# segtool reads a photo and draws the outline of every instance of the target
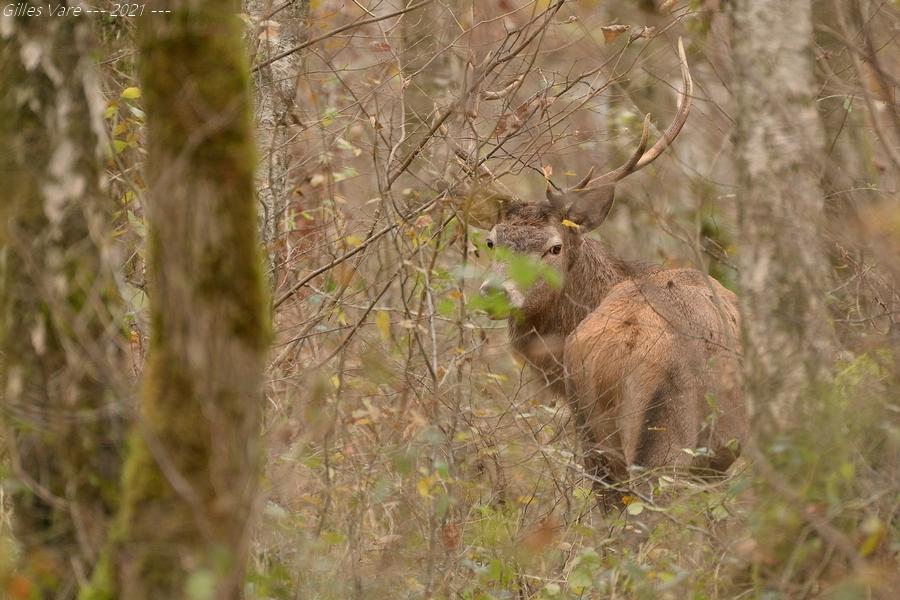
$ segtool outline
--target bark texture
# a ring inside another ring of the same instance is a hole
[[[120,477],[123,403],[129,384],[123,359],[122,304],[112,272],[117,261],[111,243],[112,216],[116,208],[101,184],[99,140],[105,140],[98,80],[90,56],[91,29],[88,18],[48,18],[0,16],[0,79],[4,84],[0,99],[0,167],[4,188],[0,212],[2,256],[0,263],[0,348],[3,358],[0,370],[2,433],[12,465],[15,535],[22,549],[19,573],[35,598],[72,598],[79,580],[89,576],[106,542],[107,527],[116,506],[118,481]]]
[[[740,294],[743,319],[745,388],[754,416],[771,418],[775,425],[787,424],[796,413],[800,396],[822,378],[831,358],[831,328],[823,295],[828,263],[823,247],[824,199],[820,182],[823,131],[815,101],[812,18],[810,1],[738,0],[733,5],[735,74],[738,115],[737,159],[739,172]]]
[[[153,5],[172,14],[146,16],[139,23],[140,74],[147,114],[148,166],[149,275],[151,314],[151,345],[140,402],[140,426],[133,437],[125,469],[123,506],[105,596],[136,600],[189,597],[232,598],[240,597],[259,462],[258,431],[262,407],[262,362],[269,335],[254,187],[256,160],[247,62],[235,3],[218,0],[166,0]]]
[[[282,275],[287,222],[298,183],[304,178],[297,173],[302,170],[295,156],[296,148],[309,133],[297,126],[297,97],[298,79],[302,77],[305,70],[305,54],[296,52],[259,70],[255,77],[254,93],[257,137],[261,158],[257,174],[257,186],[261,216],[263,243],[266,248],[273,285],[276,285]],[[310,0],[298,0],[283,8],[265,0],[243,0],[244,11],[253,16],[255,24],[251,29],[250,45],[256,62],[261,62],[307,40],[311,5]]]

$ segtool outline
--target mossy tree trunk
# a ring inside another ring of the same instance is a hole
[[[822,173],[823,131],[815,100],[812,14],[810,1],[737,0],[733,7],[738,135],[737,154],[739,173],[740,282],[744,336],[745,388],[756,416],[775,426],[759,430],[776,431],[781,426],[798,420],[801,398],[823,380],[831,359],[832,337],[824,293],[828,265],[822,236],[825,218]]]
[[[133,438],[124,472],[122,517],[111,554],[115,597],[137,600],[197,596],[224,599],[239,597],[258,476],[262,365],[270,330],[257,229],[254,182],[256,160],[247,63],[235,3],[218,0],[167,0],[154,3],[154,9],[173,12],[146,16],[139,23],[139,71],[147,113],[149,246],[148,253],[151,314],[151,343],[140,402],[139,427]]]
[[[79,580],[88,577],[105,544],[110,516],[115,513],[120,474],[124,403],[130,384],[124,362],[122,304],[112,272],[116,261],[111,242],[112,217],[116,208],[101,184],[99,140],[105,140],[98,80],[90,56],[91,27],[88,18],[47,18],[0,16],[0,173],[4,182],[0,212],[0,306],[0,349],[2,353],[0,417],[13,484],[14,532],[22,551],[17,589],[29,589],[36,598],[72,598]]]

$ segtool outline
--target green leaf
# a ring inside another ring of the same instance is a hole
[[[451,298],[445,297],[438,302],[437,308],[437,312],[442,316],[447,317],[452,316],[455,310],[456,306],[456,301]]]
[[[211,571],[203,569],[191,574],[185,584],[185,595],[190,600],[210,600],[214,597],[216,584],[215,577]]]
[[[534,262],[527,257],[521,256],[517,256],[512,259],[509,264],[507,273],[516,285],[522,289],[526,289],[532,286],[539,279],[539,268]]]
[[[551,582],[546,584],[542,590],[543,594],[550,597],[558,597],[561,592],[561,588],[559,584]]]
[[[507,273],[520,289],[528,289],[539,281],[543,281],[552,287],[557,289],[561,287],[562,283],[562,277],[555,269],[540,260],[529,256],[519,255],[513,255],[509,260],[507,269]]]
[[[512,313],[513,308],[510,304],[506,295],[500,292],[493,292],[486,295],[476,295],[471,297],[468,304],[469,308],[473,310],[481,310],[496,318],[501,318],[508,316]]]
[[[338,172],[334,174],[334,181],[339,182],[343,180],[358,176],[358,172],[355,168],[347,166],[343,168]]]
[[[337,108],[332,107],[328,107],[325,111],[322,118],[321,122],[322,126],[327,127],[333,124],[335,118],[338,114]]]
[[[573,567],[568,578],[569,587],[579,590],[588,589],[593,587],[594,573],[601,567],[601,561],[597,552],[591,549],[586,549],[575,560]]]
[[[146,238],[146,226],[143,220],[137,217],[133,211],[127,209],[126,213],[129,224],[138,236],[142,238]]]
[[[645,506],[642,502],[638,501],[633,501],[627,505],[626,511],[629,515],[634,516],[640,515],[644,510]]]
[[[501,578],[503,570],[503,565],[499,558],[495,558],[489,563],[487,572],[487,576],[489,580],[495,581],[499,581]]]

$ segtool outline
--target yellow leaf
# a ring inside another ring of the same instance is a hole
[[[390,319],[389,314],[385,311],[378,311],[374,320],[382,339],[386,340],[390,340]]]
[[[140,88],[136,87],[128,87],[121,92],[121,97],[127,99],[135,99],[141,97],[141,92]]]
[[[430,478],[426,477],[421,479],[417,482],[416,487],[418,494],[423,497],[430,497],[430,489],[431,485]]]
[[[568,219],[563,219],[561,223],[563,226],[574,229],[578,229],[579,227],[580,226],[576,223]]]

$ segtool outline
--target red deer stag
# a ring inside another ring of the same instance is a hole
[[[660,139],[646,152],[649,118],[647,114],[639,146],[625,164],[595,179],[591,172],[575,187],[561,190],[548,181],[547,202],[527,203],[489,194],[469,211],[475,225],[490,229],[485,245],[542,261],[561,275],[562,285],[555,287],[541,280],[524,290],[508,277],[505,260],[493,260],[491,277],[482,285],[482,293],[503,293],[514,312],[508,319],[512,348],[546,377],[549,387],[569,400],[584,445],[585,467],[599,489],[617,489],[637,466],[646,469],[668,466],[723,472],[736,459],[747,424],[739,383],[739,316],[735,295],[700,271],[685,268],[671,269],[634,265],[614,256],[603,243],[586,236],[603,222],[613,204],[615,183],[657,159],[680,132],[689,114],[693,84],[681,40],[678,45],[684,88],[676,117]]]

